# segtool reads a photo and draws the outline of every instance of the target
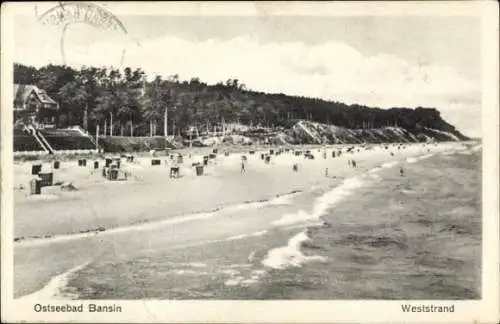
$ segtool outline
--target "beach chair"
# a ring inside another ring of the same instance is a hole
[[[40,179],[42,188],[43,187],[48,186],[52,186],[53,182],[53,172],[40,172],[38,175]]]
[[[40,195],[41,193],[41,187],[42,187],[41,183],[42,183],[41,179],[37,178],[30,180],[30,195]]]
[[[170,170],[170,178],[178,178],[180,173],[179,172],[179,167],[171,167]]]
[[[42,165],[40,164],[34,164],[36,165],[32,165],[31,174],[34,175],[38,175],[42,168]]]
[[[119,173],[118,169],[112,169],[114,168],[108,170],[110,171],[107,174],[107,179],[110,180],[114,181],[118,180],[118,173]]]

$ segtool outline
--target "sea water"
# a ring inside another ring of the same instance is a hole
[[[265,203],[239,205],[226,211],[224,224],[231,227],[241,220],[231,220],[244,215],[246,219],[260,224],[254,227],[248,226],[245,233],[203,241],[191,240],[189,244],[174,246],[159,237],[166,232],[159,228],[155,231],[142,231],[141,237],[149,243],[136,243],[136,250],[128,249],[128,253],[96,259],[80,268],[72,269],[56,287],[51,283],[54,298],[107,299],[477,299],[481,297],[481,151],[471,150],[466,154],[462,153],[427,155],[380,166],[361,175],[337,183],[334,187],[302,193]],[[205,221],[214,223],[216,215]],[[207,225],[206,231],[214,230]]]

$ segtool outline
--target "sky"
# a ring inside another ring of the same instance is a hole
[[[478,18],[471,16],[341,16],[270,15],[178,16],[161,13],[142,15],[117,12],[109,24],[116,27],[118,21],[125,27],[110,30],[84,23],[69,24],[61,47],[62,24],[43,24],[39,18],[48,8],[31,4],[33,8],[16,17],[14,24],[14,56],[16,62],[39,67],[48,64],[66,64],[76,67],[83,65],[143,68],[152,79],[156,74],[166,77],[177,73],[182,81],[197,77],[210,84],[235,78],[252,90],[317,97],[325,99],[385,108],[396,107],[434,107],[441,111],[443,118],[468,136],[481,136],[481,24]]]

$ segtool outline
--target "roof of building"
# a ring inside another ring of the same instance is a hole
[[[14,84],[14,103],[21,104],[25,103],[30,95],[33,93],[35,93],[39,100],[44,104],[48,104],[58,106],[57,102],[52,99],[48,95],[44,90],[40,89],[34,85]]]

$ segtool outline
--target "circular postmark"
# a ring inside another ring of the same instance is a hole
[[[60,41],[60,50],[63,63],[66,64],[65,42],[66,32],[69,26],[75,24],[84,24],[89,25],[99,30],[114,30],[122,33],[131,39],[138,45],[140,45],[137,40],[131,38],[122,22],[106,8],[100,5],[91,2],[59,1],[57,5],[48,9],[41,13],[38,12],[38,8],[35,4],[35,13],[40,23],[51,25],[62,26]],[[124,45],[121,51],[120,62],[120,66],[123,65],[126,51]]]

